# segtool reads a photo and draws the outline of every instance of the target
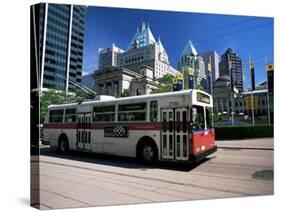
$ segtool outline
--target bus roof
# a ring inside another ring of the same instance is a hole
[[[101,100],[93,100],[85,101],[79,104],[80,103],[75,103],[56,105],[51,105],[47,108],[50,109],[62,108],[66,107],[66,108],[75,106],[80,105],[89,105],[95,103],[103,103],[112,102],[116,103],[125,101],[136,100],[143,100],[157,98],[168,97],[172,97],[182,95],[189,95],[191,96],[194,91],[203,93],[209,96],[211,95],[203,91],[199,90],[191,89],[189,89],[187,90],[173,92],[161,93],[146,95],[132,96],[128,97],[116,98],[117,99],[112,98]]]
[[[143,100],[156,98],[163,97],[171,97],[181,95],[192,94],[192,90],[190,89],[188,90],[174,92],[160,93],[147,95],[131,96],[127,97],[117,98],[113,100],[104,100],[98,101],[92,100],[81,103],[81,105],[87,105],[89,104],[101,102],[101,103],[112,102],[116,102],[114,103],[120,102],[134,100]]]

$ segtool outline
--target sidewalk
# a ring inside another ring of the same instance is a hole
[[[219,149],[220,148],[239,149],[239,148],[248,149],[253,149],[270,150],[274,150],[274,138],[255,138],[253,139],[235,140],[217,140],[216,143]]]

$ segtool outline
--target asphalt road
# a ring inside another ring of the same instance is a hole
[[[40,172],[33,172],[33,177],[39,177],[40,181],[40,209],[64,208],[96,206],[126,204],[147,203],[169,201],[177,201],[207,199],[250,196],[257,195],[268,195],[273,194],[273,138],[257,139],[234,141],[217,141],[218,151],[199,164],[193,165],[170,163],[161,163],[151,166],[145,166],[132,159],[117,157],[92,154],[78,153],[72,153],[68,155],[64,155],[60,154],[46,146],[42,146],[41,150],[40,161]],[[38,165],[38,158],[33,158],[31,163],[32,167]],[[39,185],[33,185],[33,189],[38,189]]]

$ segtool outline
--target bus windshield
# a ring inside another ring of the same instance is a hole
[[[200,106],[192,106],[191,115],[192,118],[191,119],[190,125],[191,129],[198,130],[203,129],[205,128],[204,119],[204,107]]]

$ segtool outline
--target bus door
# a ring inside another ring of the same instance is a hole
[[[167,159],[186,160],[188,159],[188,150],[189,152],[188,145],[188,112],[187,108],[171,108],[167,109],[161,109],[161,120],[162,124],[161,131],[161,155],[163,159]]]
[[[185,108],[176,108],[175,111],[175,151],[176,157],[175,155],[176,160],[187,160],[188,158],[188,150],[189,152],[188,145],[188,110]]]
[[[77,149],[82,150],[86,150],[90,151],[91,149],[91,113],[79,113],[77,119]]]
[[[161,114],[161,123],[162,121],[161,134],[162,137],[161,142],[161,154],[163,159],[174,159],[174,109],[162,109]]]

